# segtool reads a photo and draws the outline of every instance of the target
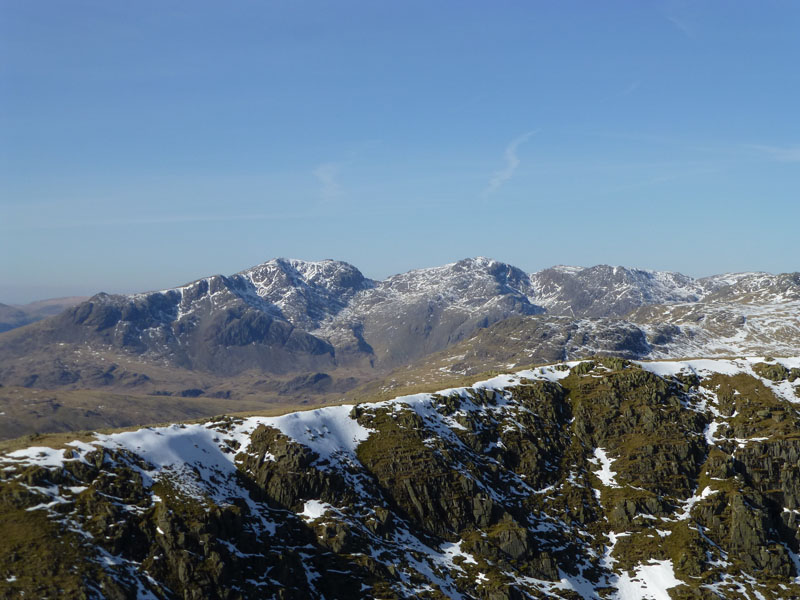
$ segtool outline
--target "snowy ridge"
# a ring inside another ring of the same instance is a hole
[[[588,268],[568,266],[559,266],[528,274],[512,266],[483,256],[441,266],[414,270],[379,281],[368,280],[353,266],[340,261],[306,261],[280,258],[271,260],[227,278],[216,276],[157,293],[166,294],[177,292],[181,295],[180,318],[196,310],[191,304],[202,299],[203,294],[187,294],[198,287],[219,288],[221,283],[253,307],[286,319],[295,325],[313,328],[321,325],[320,334],[326,334],[348,322],[369,320],[373,313],[402,311],[403,307],[429,302],[472,315],[483,314],[512,299],[519,305],[514,310],[523,314],[542,312],[542,307],[554,315],[594,317],[615,315],[620,316],[639,306],[695,302],[727,286],[740,286],[744,292],[760,291],[760,298],[766,302],[769,290],[774,290],[776,276],[746,273],[716,276],[698,280],[676,273],[600,265]],[[218,299],[211,307],[223,305]],[[131,298],[143,298],[144,294],[136,294]]]
[[[515,267],[484,257],[477,257],[441,266],[414,270],[390,277],[382,283],[381,288],[387,295],[400,296],[411,294],[424,296],[441,295],[463,308],[472,309],[481,296],[475,297],[477,292],[481,294],[499,289],[527,298],[529,281],[527,275]]]
[[[659,307],[663,323],[692,311],[692,306],[702,306],[704,311],[752,316],[785,313],[780,310],[787,302],[800,303],[800,278],[797,274],[735,273],[695,279],[678,273],[602,265],[587,268],[561,265],[529,274],[513,266],[485,257],[475,257],[441,266],[414,270],[379,281],[368,279],[353,265],[335,260],[311,261],[275,258],[230,276],[214,275],[174,288],[125,296],[96,295],[91,302],[102,304],[117,303],[124,297],[138,305],[146,304],[161,324],[224,309],[238,301],[249,307],[321,335],[332,335],[338,329],[384,321],[387,315],[415,309],[426,304],[476,317],[492,313],[529,315],[545,312],[551,315],[577,318],[622,317],[641,307]]]
[[[234,447],[246,451],[251,433],[260,426],[274,427],[293,441],[305,445],[319,455],[321,463],[341,456],[353,456],[358,444],[369,436],[370,432],[349,415],[354,405],[340,405],[290,413],[276,417],[251,417],[238,421],[235,426],[226,429],[222,437],[216,422],[188,425],[178,424],[161,427],[149,427],[133,431],[110,434],[95,434],[95,442],[70,442],[64,450],[34,446],[4,454],[0,460],[10,460],[13,464],[49,467],[61,466],[66,460],[78,460],[87,453],[97,449],[122,450],[139,455],[153,467],[149,474],[180,465],[223,470],[234,463],[234,457],[227,449]],[[410,406],[422,412],[437,396],[466,395],[471,389],[500,390],[519,384],[522,379],[536,379],[546,381],[558,381],[569,374],[569,369],[559,370],[550,366],[495,377],[489,380],[478,382],[471,387],[446,389],[434,394],[419,394],[404,396],[378,403],[358,405],[367,408],[377,408],[389,405]],[[73,448],[81,456],[66,458],[65,453],[72,454]],[[580,363],[576,361],[564,364],[570,367]]]
[[[225,472],[231,474],[235,471],[234,456],[229,450],[234,447],[246,450],[251,433],[260,426],[274,427],[291,439],[308,447],[318,454],[321,461],[335,461],[340,457],[352,458],[356,445],[369,435],[369,431],[347,416],[352,405],[343,405],[302,412],[297,412],[277,417],[253,417],[240,421],[234,426],[226,429],[223,437],[215,422],[189,425],[173,425],[105,435],[95,434],[96,442],[70,442],[67,449],[57,450],[41,447],[31,447],[4,455],[16,464],[52,467],[59,466],[68,460],[80,460],[85,454],[101,448],[106,450],[123,451],[138,455],[153,468],[143,472],[153,479],[162,471],[185,466],[202,471]],[[74,454],[73,449],[80,455],[65,459],[65,453]]]
[[[241,273],[254,287],[257,295],[280,309],[285,318],[296,325],[313,326],[323,319],[334,316],[344,308],[357,292],[374,287],[375,282],[365,278],[357,268],[345,262],[330,260],[317,262],[278,258],[246,270]]]
[[[789,370],[800,367],[800,358],[796,357],[773,358],[769,357],[747,357],[732,359],[701,359],[645,362],[641,361],[632,361],[643,369],[662,377],[672,377],[683,374],[690,374],[705,377],[712,374],[732,375],[743,374],[754,377],[781,399],[793,404],[800,403],[800,380],[775,382],[762,376],[753,369],[753,365],[761,363],[765,364],[780,365]]]

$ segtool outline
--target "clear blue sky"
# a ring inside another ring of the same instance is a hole
[[[145,2],[1,0],[0,25],[0,302],[22,302],[50,296],[164,288],[213,273],[231,273],[276,256],[347,259],[372,278],[476,255],[488,255],[532,271],[556,264],[619,264],[702,275],[735,270],[800,271],[800,206],[800,3],[789,1],[618,2],[334,1]]]

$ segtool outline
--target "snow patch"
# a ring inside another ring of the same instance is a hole
[[[34,465],[44,467],[57,467],[62,466],[65,460],[64,455],[64,451],[47,447],[37,446],[34,446],[14,451],[4,455],[13,460],[22,462],[28,465]]]
[[[621,575],[616,584],[618,591],[617,600],[671,600],[667,589],[686,584],[675,577],[673,565],[671,560],[662,560],[660,561],[652,561],[648,564],[641,564],[636,567],[634,577],[626,572]]]
[[[661,361],[657,362],[637,361],[631,361],[643,369],[661,377],[674,376],[684,373],[702,375],[709,375],[715,373],[726,375],[735,375],[744,371],[747,367],[734,360],[698,359],[697,360],[681,361]]]
[[[324,460],[329,460],[336,455],[345,452],[353,454],[360,443],[368,438],[372,431],[362,426],[350,416],[353,405],[340,405],[308,411],[291,413],[280,417],[260,418],[259,423],[276,428],[293,440],[311,448]]]
[[[689,520],[691,511],[695,504],[717,492],[719,490],[713,490],[708,486],[706,486],[699,495],[697,493],[685,501],[685,506],[683,511],[677,516],[677,520]]]
[[[614,459],[610,459],[604,449],[597,447],[594,453],[595,458],[590,460],[595,465],[599,463],[601,468],[594,472],[605,486],[614,487],[619,487],[615,479],[617,472],[610,470]]]
[[[444,543],[441,547],[441,551],[445,556],[447,561],[453,564],[453,559],[460,556],[464,559],[462,564],[477,564],[477,562],[472,555],[461,550],[460,546],[462,541],[451,543]]]
[[[704,430],[704,434],[706,441],[709,446],[715,445],[716,441],[715,434],[721,423],[717,421],[712,421]]]
[[[313,521],[323,516],[328,510],[332,510],[333,508],[330,504],[317,500],[309,500],[305,502],[303,511],[298,514],[302,517]]]

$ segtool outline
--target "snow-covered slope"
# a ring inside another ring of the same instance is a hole
[[[644,329],[651,344],[650,358],[660,358],[699,356],[727,356],[757,353],[767,355],[789,355],[797,353],[800,342],[800,300],[774,298],[768,301],[709,301],[663,305],[644,306],[628,315],[628,320]]]
[[[737,278],[731,285],[719,288],[704,298],[705,302],[732,302],[750,304],[778,304],[800,300],[800,273],[787,273],[776,275],[764,273],[750,273]]]
[[[525,306],[521,311],[531,314],[542,312],[533,302],[530,296],[530,279],[528,275],[516,267],[484,257],[479,257],[472,259],[466,259],[442,266],[416,270],[390,277],[379,284],[374,291],[357,298],[366,308],[379,303],[388,302],[396,306],[406,303],[412,304],[422,300],[440,302],[452,309],[480,315],[501,303]]]

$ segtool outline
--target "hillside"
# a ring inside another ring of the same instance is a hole
[[[800,596],[800,491],[798,473],[800,413],[800,359],[755,358],[635,363],[611,358],[538,367],[459,388],[372,403],[324,408],[277,417],[215,418],[204,422],[58,440],[39,439],[36,446],[9,449],[2,455],[0,577],[4,597],[168,598],[535,598],[787,598]]]

